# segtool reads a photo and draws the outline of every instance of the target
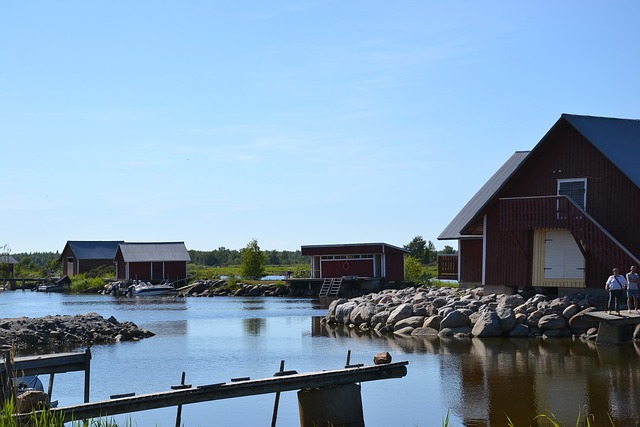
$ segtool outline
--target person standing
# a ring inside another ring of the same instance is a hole
[[[626,278],[620,274],[618,268],[613,268],[612,272],[613,274],[608,278],[606,282],[605,289],[609,291],[608,310],[608,314],[611,314],[612,308],[612,303],[614,303],[616,314],[620,316],[620,301],[622,297],[623,290],[626,288],[627,284]]]
[[[631,266],[629,273],[626,274],[627,286],[627,301],[628,313],[632,312],[631,311],[631,303],[633,300],[633,305],[636,313],[638,313],[638,301],[639,287],[640,277],[637,272],[637,266]]]

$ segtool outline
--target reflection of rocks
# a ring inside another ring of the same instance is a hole
[[[582,294],[551,299],[544,295],[537,294],[526,300],[521,295],[485,294],[483,288],[465,290],[454,288],[421,287],[396,290],[390,289],[350,299],[337,299],[331,302],[326,317],[322,320],[330,325],[343,325],[361,331],[373,330],[377,333],[390,333],[399,336],[434,336],[434,331],[441,337],[558,337],[579,336],[587,340],[595,339],[594,328],[598,323],[585,319],[584,315],[605,303],[603,297],[594,297]],[[634,335],[640,335],[639,328]]]
[[[0,344],[7,345],[14,345],[18,350],[30,347],[70,348],[76,346],[85,346],[94,343],[107,343],[123,341],[133,341],[153,336],[152,332],[140,329],[132,322],[119,322],[113,317],[106,319],[95,312],[82,315],[47,316],[38,318],[31,318],[25,317],[0,319]]]

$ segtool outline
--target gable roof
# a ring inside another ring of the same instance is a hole
[[[566,114],[561,115],[560,119],[556,122],[547,135],[564,120],[583,136],[611,162],[617,166],[636,186],[640,187],[640,169],[637,165],[637,156],[640,152],[640,120]],[[489,180],[471,199],[445,229],[437,239],[442,240],[448,240],[459,239],[463,237],[480,237],[460,235],[460,231],[467,227],[470,223],[484,208],[522,164],[531,151],[525,151],[515,153]],[[531,150],[536,151],[542,141],[546,140],[546,136]]]
[[[119,244],[125,241],[68,241],[67,244],[77,259],[114,259]]]
[[[120,243],[119,248],[125,262],[158,262],[181,261],[187,262],[192,261],[184,242],[165,242],[163,243]]]
[[[336,244],[314,245],[301,245],[301,251],[302,255],[316,255],[339,254],[373,253],[383,253],[387,250],[394,252],[410,253],[409,250],[385,243],[350,243],[348,244]]]
[[[18,262],[13,256],[9,255],[0,255],[0,264],[18,264]]]
[[[563,114],[561,118],[566,120],[581,134],[597,148],[605,157],[619,168],[636,186],[640,187],[640,169],[638,165],[638,154],[640,154],[640,120]]]
[[[517,151],[501,166],[496,173],[489,178],[489,179],[468,202],[437,238],[439,240],[452,240],[464,237],[460,232],[486,205],[503,186],[528,155],[530,151]],[[468,237],[479,237],[477,236],[465,236]]]

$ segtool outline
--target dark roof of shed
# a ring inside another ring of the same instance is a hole
[[[114,259],[119,244],[125,241],[68,241],[67,244],[70,248],[77,259]]]
[[[0,264],[18,264],[18,262],[13,256],[9,255],[0,255]]]
[[[183,261],[187,262],[192,261],[184,242],[163,242],[161,243],[121,243],[119,248],[122,253],[125,262],[156,262]]]
[[[483,186],[479,190],[468,202],[438,237],[439,240],[449,240],[458,239],[464,237],[460,232],[484,207],[503,186],[509,178],[525,159],[530,152],[528,151],[518,151],[513,154]],[[468,236],[471,237],[479,237],[477,236]]]
[[[596,147],[605,157],[619,168],[636,186],[640,187],[640,169],[638,165],[638,156],[640,152],[640,120],[564,114],[560,117],[566,119],[573,127]]]

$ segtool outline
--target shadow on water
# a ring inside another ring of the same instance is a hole
[[[609,425],[609,415],[617,426],[640,426],[640,370],[638,366],[640,347],[638,343],[620,346],[604,346],[572,339],[541,339],[475,338],[405,337],[365,332],[343,326],[327,327],[317,317],[313,321],[313,331],[320,336],[381,341],[389,352],[438,355],[440,377],[446,382],[442,388],[447,407],[463,421],[465,426],[507,425],[509,419],[516,425],[547,426],[549,422],[535,417],[546,413],[562,425],[575,425],[576,421],[591,415],[591,425]]]

